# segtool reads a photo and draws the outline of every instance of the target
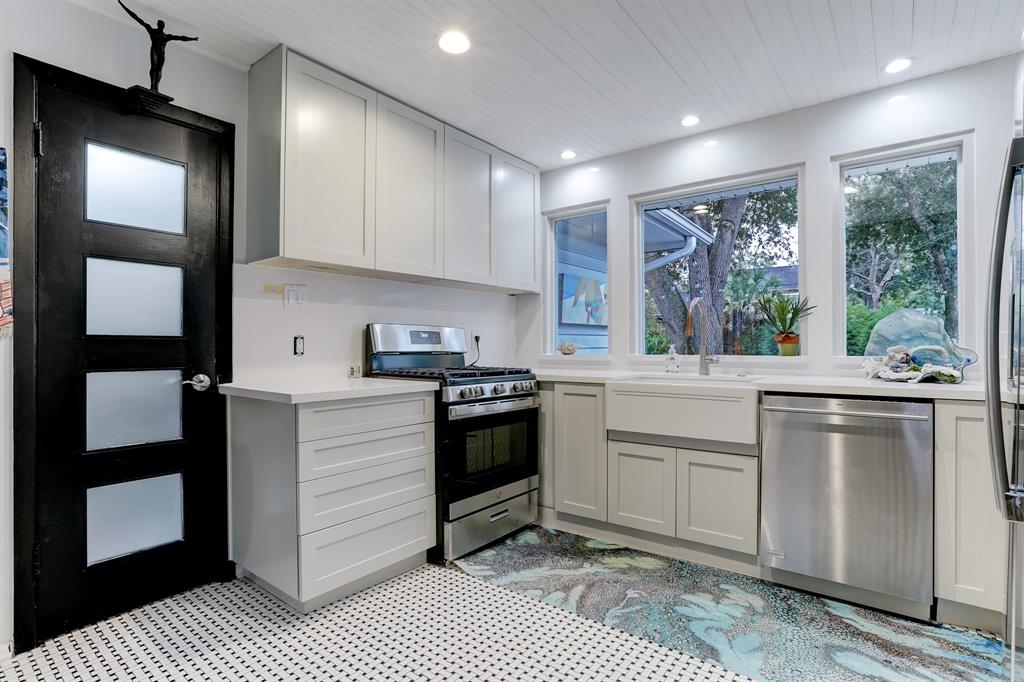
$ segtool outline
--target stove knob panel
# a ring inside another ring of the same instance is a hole
[[[495,384],[492,390],[495,395],[500,395],[505,393],[507,389],[504,384]]]
[[[470,398],[474,396],[474,390],[470,387],[465,387],[460,390],[459,393],[460,398],[465,399]]]

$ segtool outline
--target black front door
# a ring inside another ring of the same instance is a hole
[[[212,385],[229,379],[231,166],[234,126],[169,105],[147,113],[123,90],[18,56],[15,69],[14,264],[15,287],[16,645],[20,650],[62,632],[212,580],[228,578],[225,403]]]

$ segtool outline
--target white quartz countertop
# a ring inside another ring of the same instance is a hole
[[[887,382],[881,380],[852,376],[793,375],[774,374],[758,375],[754,372],[748,372],[753,377],[751,382],[738,384],[708,383],[715,386],[751,386],[763,392],[768,391],[820,394],[860,395],[879,397],[941,399],[975,401],[984,401],[984,383],[969,381],[955,385],[936,383],[924,383],[914,384]],[[667,374],[663,372],[644,372],[620,370],[537,369],[536,374],[539,381],[557,383],[588,383],[603,384],[609,381],[628,380],[632,378],[665,376],[680,382],[699,383],[702,378],[692,373]],[[713,372],[713,374],[729,374],[725,372]]]
[[[279,376],[245,377],[219,386],[218,390],[224,395],[291,404],[296,404],[435,391],[440,385],[435,381],[374,378],[363,378]]]

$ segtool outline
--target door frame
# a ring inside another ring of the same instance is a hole
[[[232,374],[231,339],[232,302],[234,125],[168,103],[152,111],[141,111],[129,91],[16,53],[14,57],[14,130],[11,214],[13,296],[18,327],[13,340],[13,420],[14,486],[13,503],[14,561],[13,628],[15,652],[37,646],[36,595],[37,546],[36,527],[36,395],[38,263],[36,230],[37,210],[37,140],[36,131],[38,86],[40,82],[109,106],[128,109],[138,114],[198,130],[217,138],[219,145],[220,178],[215,267],[217,281],[215,294],[216,316],[215,368],[217,384],[229,382]],[[223,523],[228,538],[227,423],[222,431],[211,436],[224,452],[222,476],[224,480]],[[223,579],[235,577],[227,541],[224,547]],[[40,141],[45,155],[45,130]]]

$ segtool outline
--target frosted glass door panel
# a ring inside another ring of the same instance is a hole
[[[182,474],[172,474],[87,489],[87,532],[86,545],[88,566],[183,539],[182,494]]]
[[[86,449],[91,450],[172,440],[181,438],[181,372],[177,370],[147,370],[140,371],[89,372],[86,376]]]
[[[95,221],[180,234],[185,233],[186,169],[184,165],[141,154],[113,148],[90,142],[87,146],[86,191],[86,220]]]
[[[86,258],[86,333],[92,335],[182,336],[182,311],[183,271],[181,267],[95,258]]]

